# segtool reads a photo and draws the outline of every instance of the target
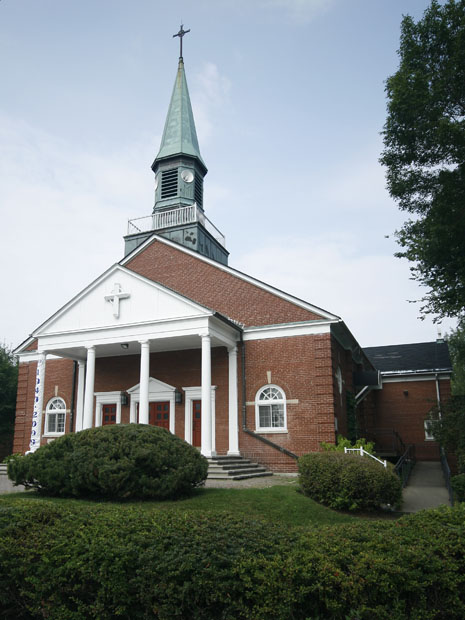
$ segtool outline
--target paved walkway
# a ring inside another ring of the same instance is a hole
[[[206,480],[205,484],[205,488],[234,488],[238,489],[251,488],[265,488],[277,485],[292,485],[296,486],[298,483],[298,479],[297,475],[283,475],[275,474],[272,476],[260,477],[241,480],[230,480],[226,479],[216,480]]]
[[[403,512],[416,512],[423,509],[435,508],[441,505],[445,505],[450,506],[449,495],[446,487],[440,462],[420,462],[416,463],[407,486],[403,491]]]

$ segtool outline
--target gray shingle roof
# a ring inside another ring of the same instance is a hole
[[[447,342],[427,342],[423,343],[392,345],[364,348],[363,350],[376,369],[382,372],[413,372],[446,370],[451,372],[452,368]]]

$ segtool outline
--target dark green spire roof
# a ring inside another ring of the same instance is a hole
[[[205,165],[201,157],[199,147],[192,110],[184,68],[183,59],[180,57],[177,73],[162,139],[160,149],[155,161],[176,155],[183,154],[198,158],[205,167]]]

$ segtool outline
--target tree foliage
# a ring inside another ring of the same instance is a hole
[[[14,357],[9,348],[4,345],[0,346],[0,462],[5,455],[11,454],[11,448],[14,429],[18,368]]]
[[[438,317],[451,316],[465,317],[465,0],[449,0],[442,5],[434,0],[417,23],[409,16],[403,17],[399,52],[400,62],[398,71],[387,79],[388,116],[383,130],[384,150],[380,160],[387,170],[387,186],[392,197],[398,201],[399,208],[413,215],[396,234],[402,250],[395,255],[412,261],[412,278],[429,289],[423,299],[422,314],[434,314]]]
[[[465,396],[454,396],[441,408],[441,417],[432,421],[432,431],[434,436],[446,450],[455,453],[457,457],[459,473],[465,473]]]
[[[447,335],[447,340],[453,368],[452,387],[452,393],[455,395],[460,395],[465,396],[465,322],[461,322],[456,329]]]

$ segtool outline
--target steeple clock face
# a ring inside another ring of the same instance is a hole
[[[192,171],[187,169],[185,169],[181,171],[181,176],[182,180],[186,183],[192,183],[194,179],[194,175]]]

